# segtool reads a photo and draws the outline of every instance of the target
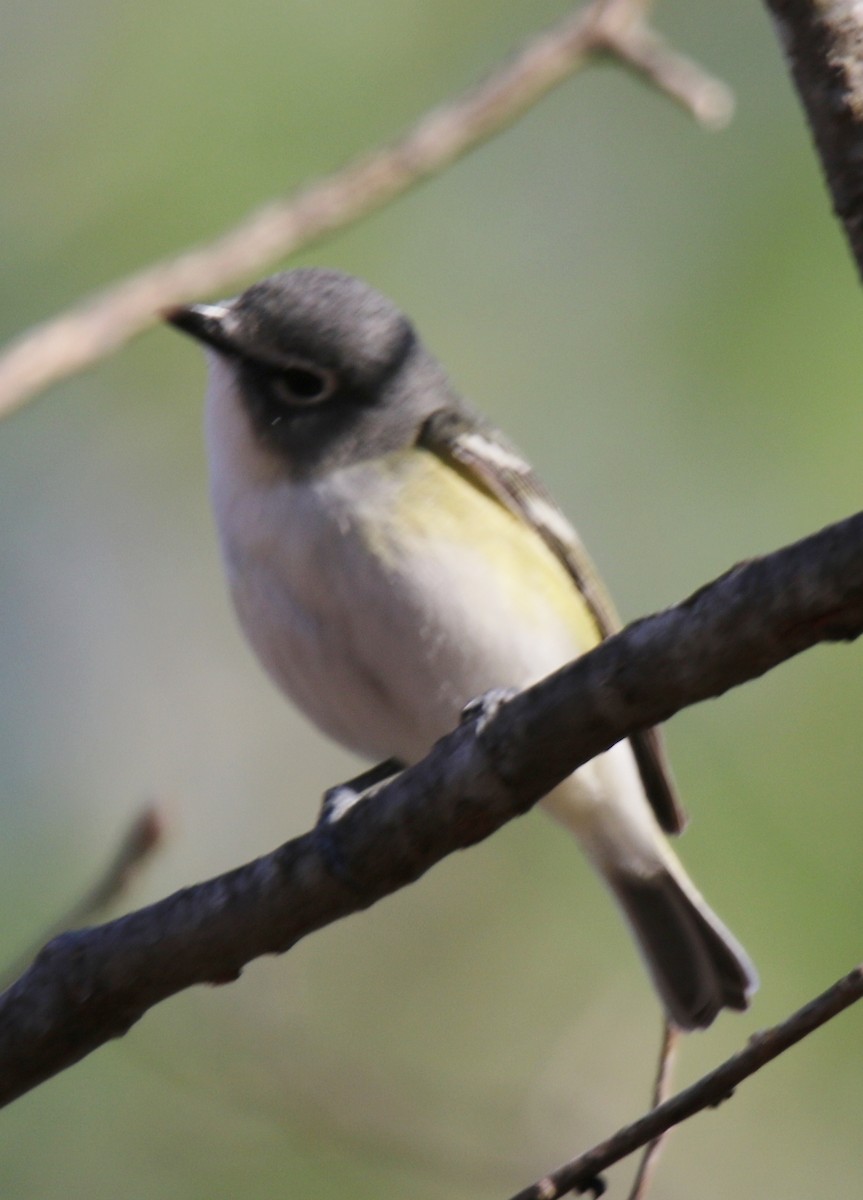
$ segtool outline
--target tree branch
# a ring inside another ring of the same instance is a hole
[[[772,15],[797,88],[805,109],[833,201],[834,209],[843,224],[859,272],[863,277],[863,8],[852,0],[764,0]]]
[[[739,565],[677,606],[636,623],[544,681],[504,701],[499,696],[435,746],[424,761],[347,806],[338,806],[321,826],[254,862],[97,928],[62,935],[47,946],[24,975],[0,999],[0,1103],[6,1103],[128,1029],[154,1004],[194,984],[230,982],[256,956],[284,952],[306,935],[411,883],[449,853],[477,842],[530,807],[576,768],[634,731],[661,722],[685,706],[721,694],[822,641],[851,640],[863,632],[863,513],[765,557]]]
[[[149,802],[141,808],[125,831],[105,871],[78,901],[42,932],[40,940],[11,964],[0,970],[0,992],[9,987],[25,969],[46,940],[97,917],[124,894],[138,873],[165,841],[167,824],[160,807],[154,802]]]
[[[592,1190],[599,1196],[604,1189],[600,1173],[657,1137],[664,1132],[706,1108],[715,1107],[727,1099],[741,1082],[863,997],[863,965],[858,967],[779,1025],[753,1036],[746,1047],[686,1089],[613,1135],[605,1141],[516,1194],[511,1200],[556,1200],[568,1192]]]
[[[686,107],[705,125],[715,127],[727,120],[731,106],[729,90],[690,61],[675,54],[641,20],[649,0],[596,0],[531,40],[473,89],[424,115],[399,141],[358,158],[342,170],[309,185],[287,199],[271,203],[213,242],[147,268],[17,338],[0,357],[0,418],[51,384],[94,363],[158,321],[164,310],[224,289],[382,207],[504,129],[598,53],[611,53]]]

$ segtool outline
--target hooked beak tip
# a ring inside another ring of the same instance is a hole
[[[196,304],[187,306],[176,306],[163,311],[162,316],[164,321],[197,340],[218,350],[227,351],[231,349],[229,337],[225,329],[225,319],[231,310],[223,305]]]

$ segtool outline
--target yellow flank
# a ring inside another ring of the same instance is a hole
[[[391,561],[399,557],[398,546],[411,537],[430,546],[441,544],[462,548],[482,560],[490,589],[505,588],[514,609],[525,619],[537,622],[549,619],[549,611],[571,629],[576,646],[586,651],[602,640],[599,628],[567,568],[530,524],[505,506],[477,480],[447,464],[430,451],[419,447],[393,453],[378,463],[392,489],[391,524],[380,527],[380,512],[365,528],[376,553]]]

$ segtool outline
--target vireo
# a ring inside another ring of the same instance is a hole
[[[576,534],[515,447],[465,403],[402,312],[366,283],[334,271],[302,269],[275,275],[226,302],[188,306],[169,315],[169,321],[204,344],[209,362],[206,422],[212,497],[229,584],[242,627],[272,679],[326,734],[362,755],[412,764],[455,725],[469,700],[493,688],[527,686],[588,650],[619,627],[618,619]],[[744,1009],[758,981],[747,955],[693,886],[662,833],[680,833],[683,819],[657,732],[652,729],[617,745],[581,768],[543,800],[544,808],[574,834],[623,910],[669,1017],[683,1030],[708,1026],[722,1008]]]

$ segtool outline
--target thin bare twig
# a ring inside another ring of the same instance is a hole
[[[788,547],[737,567],[674,608],[634,624],[542,682],[505,701],[496,696],[432,749],[425,760],[340,811],[338,816],[262,858],[109,923],[56,938],[0,999],[0,1103],[8,1102],[130,1028],[151,1006],[197,983],[231,982],[255,956],[285,952],[304,936],[415,881],[449,853],[480,841],[533,805],[574,770],[635,731],[660,723],[682,707],[720,694],[820,642],[852,639],[863,633],[863,513]],[[646,1141],[662,1131],[651,1126]]]
[[[619,57],[709,125],[717,124],[717,97],[728,93],[699,68],[676,55],[646,29],[641,20],[647,0],[596,0],[531,40],[480,83],[456,99],[427,113],[397,142],[360,157],[340,171],[311,184],[286,199],[268,205],[213,242],[151,266],[21,335],[0,356],[0,417],[9,414],[47,386],[98,361],[156,322],[163,311],[195,298],[223,290],[383,206],[505,128],[578,69],[592,53],[607,52]]]
[[[122,896],[144,864],[164,843],[167,827],[163,812],[155,802],[147,802],[132,820],[103,876],[66,916],[60,931],[83,923],[104,910]]]
[[[725,83],[707,74],[700,64],[674,50],[661,36],[644,22],[636,20],[622,23],[618,30],[609,30],[607,34],[607,46],[622,63],[635,70],[687,110],[701,124],[707,128],[718,130],[725,128],[733,118],[735,102],[734,94]]]
[[[85,895],[56,920],[25,953],[0,973],[0,992],[9,987],[27,967],[44,944],[52,938],[71,928],[77,927],[100,915],[126,892],[134,877],[165,840],[166,825],[163,814],[155,802],[148,802],[133,819],[124,833],[113,858],[102,875]]]
[[[707,1108],[715,1107],[727,1099],[741,1082],[863,997],[863,966],[858,966],[817,998],[772,1029],[753,1035],[746,1047],[686,1089],[583,1154],[513,1196],[511,1200],[556,1200],[571,1191],[582,1192],[592,1189],[598,1196],[604,1188],[600,1173],[684,1120]]]
[[[651,1109],[655,1110],[671,1096],[674,1070],[682,1032],[669,1021],[665,1019],[651,1104]],[[649,1142],[642,1157],[632,1185],[628,1200],[643,1200],[648,1190],[670,1131],[666,1131]]]

